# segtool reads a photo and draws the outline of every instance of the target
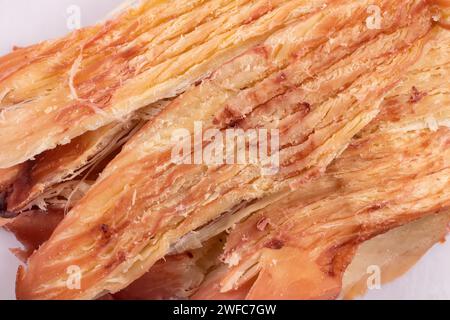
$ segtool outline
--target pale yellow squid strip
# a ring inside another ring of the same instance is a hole
[[[312,2],[303,0],[288,1],[284,0],[178,0],[154,1],[146,0],[138,8],[127,11],[109,21],[90,29],[83,30],[56,42],[49,42],[13,53],[1,59],[0,64],[7,66],[0,78],[0,95],[2,102],[0,118],[0,138],[2,145],[0,156],[0,168],[7,168],[23,162],[47,150],[68,142],[88,131],[95,130],[112,122],[127,120],[133,112],[166,98],[175,97],[198,81],[206,77],[221,64],[267,38],[271,34],[305,15],[318,11],[325,4],[339,0],[321,0]],[[27,123],[26,127],[17,128],[19,123]]]

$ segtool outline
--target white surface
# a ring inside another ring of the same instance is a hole
[[[450,299],[450,238],[448,238],[446,243],[434,246],[407,274],[392,283],[384,285],[380,290],[374,290],[368,293],[366,299],[370,300],[377,299],[427,299],[446,300]]]
[[[15,278],[17,267],[19,266],[19,262],[13,254],[9,252],[9,248],[19,247],[19,244],[15,241],[14,237],[3,230],[0,229],[0,300],[10,300],[15,299]]]
[[[73,5],[79,6],[81,13],[81,25],[86,26],[94,23],[102,19],[112,10],[122,3],[123,0],[33,0],[0,0],[0,28],[1,32],[0,43],[0,54],[2,55],[9,52],[13,46],[24,46],[33,44],[37,42],[65,35],[69,31],[67,22],[70,15],[67,10]]]
[[[63,35],[68,32],[67,23],[68,14],[66,9],[72,5],[78,5],[81,10],[81,23],[85,26],[101,19],[111,10],[122,2],[118,0],[13,0],[0,0],[0,54],[7,54],[14,45],[19,46],[29,45],[39,41]],[[390,284],[386,285],[380,290],[371,291],[366,298],[371,299],[450,299],[450,241],[443,245],[438,245],[429,252],[426,257],[405,276]],[[14,286],[16,269],[19,264],[13,255],[9,252],[8,248],[19,246],[11,236],[5,232],[0,230],[0,299],[14,299]]]

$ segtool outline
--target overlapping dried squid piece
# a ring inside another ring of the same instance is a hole
[[[221,278],[216,278],[214,289],[207,282],[195,297],[202,298],[209,296],[220,297],[244,288],[248,293],[259,273],[260,278],[250,293],[250,299],[261,282],[261,287],[255,298],[333,298],[339,293],[340,278],[358,243],[392,227],[448,207],[448,172],[449,160],[448,145],[449,141],[450,95],[446,80],[450,74],[450,33],[440,28],[435,28],[421,60],[410,69],[399,86],[385,100],[378,117],[369,127],[362,131],[351,146],[330,168],[326,176],[288,195],[282,194],[260,204],[263,209],[240,225],[231,233],[224,259],[231,268],[228,273],[221,267]],[[256,210],[247,209],[234,213],[234,217],[225,222],[216,222],[216,232],[229,228]],[[263,292],[269,279],[279,291]],[[290,263],[299,262],[298,268],[290,271]],[[328,253],[330,261],[322,261]],[[290,245],[288,253],[282,249]],[[443,223],[440,227],[445,230],[447,224]],[[441,218],[431,218],[427,220],[437,221]],[[303,266],[307,271],[303,275]]]
[[[4,169],[0,169],[0,227],[1,227],[10,222],[10,219],[16,216],[12,213],[7,211],[7,194],[12,184],[20,174],[22,169],[23,165],[18,165],[12,168]]]
[[[209,270],[220,264],[219,257],[222,251],[224,243],[224,236],[223,234],[207,240],[202,247],[184,252],[179,254],[170,255],[158,262],[142,277],[123,290],[113,296],[114,299],[127,300],[156,300],[179,299],[187,299],[194,293],[204,280]]]
[[[18,212],[23,211],[37,205],[43,210],[45,210],[45,204],[37,200],[42,194],[51,193],[51,188],[61,183],[72,180],[76,178],[97,164],[103,159],[116,150],[120,148],[126,138],[141,126],[138,120],[125,123],[113,124],[92,132],[89,132],[73,140],[69,144],[61,146],[37,156],[34,160],[30,160],[21,166],[20,172],[11,185],[6,199],[7,203],[7,210],[11,212]]]
[[[370,289],[379,288],[378,286],[389,282],[401,276],[405,273],[420,260],[430,248],[444,240],[449,231],[450,213],[449,212],[426,217],[401,227],[397,228],[363,243],[357,251],[353,260],[347,269],[343,277],[342,296],[345,299],[352,299],[365,293]]]
[[[28,268],[19,270],[17,292],[19,298],[96,298],[108,292],[116,293],[141,276],[160,259],[170,253],[182,237],[227,213],[239,210],[242,206],[290,187],[299,186],[323,172],[329,163],[345,149],[352,137],[368,124],[378,113],[379,105],[387,91],[398,81],[404,69],[420,56],[425,35],[429,32],[431,18],[426,3],[422,1],[375,1],[384,11],[381,29],[368,28],[366,24],[368,1],[335,1],[320,11],[299,20],[269,37],[266,41],[220,67],[211,77],[182,95],[166,108],[127,144],[115,160],[111,162],[95,185],[61,223],[49,241],[30,258]],[[192,132],[196,121],[202,121],[205,128],[225,129],[231,127],[244,129],[265,127],[280,129],[280,171],[272,176],[264,176],[261,164],[237,165],[176,165],[171,158],[173,148],[172,133],[180,127]],[[78,265],[82,272],[82,290],[68,290],[65,284],[66,267]]]
[[[19,174],[21,169],[20,166],[16,166],[11,168],[5,169],[0,169],[0,192],[3,192],[8,189],[12,182],[16,179]]]
[[[365,147],[370,149],[370,155],[358,148],[354,148],[354,156],[341,158],[335,165],[346,170],[333,172],[328,176],[309,186],[310,192],[301,188],[296,192],[258,212],[235,229],[229,239],[224,257],[231,269],[222,282],[222,291],[228,291],[259,274],[258,279],[248,295],[249,299],[274,298],[306,298],[334,298],[339,294],[342,274],[359,244],[376,235],[420,217],[435,213],[450,206],[450,176],[448,144],[450,132],[447,128],[432,134],[395,134],[392,142],[386,137],[365,142]],[[382,159],[384,152],[389,152],[393,160]],[[270,293],[265,290],[269,280],[272,288]],[[363,161],[356,152],[366,157]],[[424,153],[422,160],[420,155],[419,148]],[[391,144],[391,148],[386,148],[385,144]],[[362,166],[352,167],[356,163]]]
[[[441,214],[429,216],[394,229],[365,242],[357,249],[355,256],[347,269],[343,277],[342,289],[340,298],[352,299],[365,293],[370,288],[380,288],[377,286],[385,284],[401,276],[409,270],[431,247],[444,240],[448,232],[448,224],[450,220],[450,214],[446,212]],[[228,271],[228,267],[223,264],[208,274],[202,284],[190,298],[196,300],[242,300],[246,298],[255,281],[255,278],[248,280],[245,284],[225,292],[221,291],[222,282]],[[270,297],[270,288],[267,293]]]
[[[17,213],[5,211],[6,215],[10,214],[10,217],[0,219],[0,226],[13,233],[18,241],[23,245],[23,249],[15,248],[10,250],[21,260],[25,263],[32,253],[40,247],[44,242],[48,240],[59,223],[63,220],[66,210],[71,208],[82,198],[92,185],[93,181],[75,180],[61,183],[45,191],[36,202],[36,207],[41,207],[44,209],[31,209],[21,213]]]
[[[243,300],[247,297],[248,293],[252,286],[255,279],[250,279],[243,285],[238,288],[234,288],[226,292],[221,292],[221,283],[223,279],[226,275],[228,271],[228,267],[225,265],[221,265],[210,272],[205,278],[205,279],[196,291],[190,298],[192,300]]]
[[[172,299],[187,299],[193,294],[204,280],[209,270],[220,264],[219,256],[225,242],[224,234],[209,238],[199,247],[193,247],[185,252],[167,256],[156,264],[142,277],[123,290],[113,296],[108,296],[109,299],[122,300],[149,300]],[[49,239],[54,230],[64,217],[64,209],[52,203],[52,206],[45,211],[38,210],[26,212],[9,221],[5,229],[13,233],[19,242],[23,245],[23,249],[17,248],[10,249],[24,264],[32,253]]]
[[[44,242],[48,240],[56,227],[60,223],[64,217],[64,209],[55,209],[51,208],[47,211],[29,211],[19,216],[9,223],[7,224],[6,229],[14,234],[19,242],[21,242],[24,247],[23,249],[12,249],[12,252],[20,259],[24,262],[26,262],[30,255],[41,246]]]
[[[292,193],[264,208],[240,224],[230,235],[224,257],[230,268],[221,283],[224,292],[238,288],[248,280],[259,277],[248,294],[249,299],[272,298],[333,298],[339,295],[343,273],[360,243],[392,228],[443,210],[450,206],[450,128],[441,125],[448,123],[449,117],[448,89],[446,83],[450,70],[448,51],[450,36],[441,30],[426,53],[430,54],[428,63],[420,62],[419,66],[429,65],[423,69],[413,69],[395,95],[387,99],[385,108],[376,121],[356,138],[349,148],[329,169],[324,177]],[[409,87],[412,79],[421,84],[427,98],[417,100],[417,89]],[[434,64],[433,53],[436,49],[448,59],[444,64]],[[269,280],[271,285],[271,293],[265,291]],[[432,125],[425,119],[434,119]],[[427,116],[423,119],[425,107]]]
[[[78,32],[54,43],[50,42],[16,52],[3,58],[0,63],[7,66],[0,81],[2,104],[0,119],[0,137],[3,151],[0,155],[0,169],[16,165],[60,144],[66,144],[76,137],[119,120],[125,120],[135,111],[160,100],[176,96],[201,79],[205,78],[218,66],[265,39],[276,31],[298,20],[320,11],[323,6],[336,1],[330,0],[309,1],[301,0],[208,0],[169,0],[156,2],[148,0],[135,9],[131,9],[114,19],[94,28]],[[37,78],[39,83],[35,85],[30,75]],[[18,127],[17,123],[27,123],[27,126]]]

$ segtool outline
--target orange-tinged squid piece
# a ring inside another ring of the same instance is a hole
[[[237,56],[249,48],[263,41],[273,33],[301,18],[321,10],[322,6],[336,1],[274,0],[165,0],[161,1],[145,0],[136,8],[131,8],[110,20],[91,28],[76,32],[62,39],[15,51],[0,60],[0,66],[5,66],[0,76],[0,138],[2,145],[0,156],[0,168],[7,168],[26,161],[45,151],[67,143],[88,131],[92,131],[114,122],[127,120],[137,110],[167,98],[175,97],[199,81],[209,76],[211,72],[226,61]],[[28,123],[19,129],[17,123]]]
[[[450,94],[446,80],[450,73],[449,61],[450,33],[443,29],[435,28],[422,58],[406,75],[400,86],[394,90],[384,103],[377,119],[357,136],[349,147],[329,168],[323,177],[286,195],[255,213],[236,227],[229,236],[223,259],[229,265],[229,271],[221,280],[221,291],[235,290],[246,283],[247,279],[258,277],[246,298],[253,299],[287,299],[336,298],[341,292],[343,275],[360,244],[391,229],[427,216],[449,211],[450,205],[450,128]],[[272,284],[270,292],[264,289],[269,280]]]
[[[349,1],[331,1],[320,10],[308,9],[306,14],[269,36],[265,41],[217,68],[210,77],[177,98],[138,133],[109,165],[89,192],[69,213],[49,240],[30,259],[27,269],[20,268],[17,283],[17,297],[28,299],[74,299],[97,298],[109,292],[115,294],[143,275],[158,261],[171,252],[184,237],[227,213],[239,211],[241,207],[290,188],[298,188],[322,175],[329,164],[345,150],[354,135],[358,133],[378,115],[383,98],[397,84],[406,68],[419,58],[431,27],[431,14],[426,1],[376,1],[384,13],[381,29],[368,28],[366,24],[368,1]],[[179,165],[172,162],[172,133],[180,127],[192,132],[197,121],[202,121],[204,128],[223,130],[230,128],[250,129],[259,128],[278,129],[280,133],[279,170],[275,175],[263,175],[263,164],[229,165]],[[66,268],[73,265],[79,266],[82,272],[82,289],[69,291],[65,285]]]

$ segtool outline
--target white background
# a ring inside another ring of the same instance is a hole
[[[81,20],[83,27],[102,19],[109,12],[122,2],[118,0],[14,0],[0,0],[0,55],[8,53],[14,45],[23,46],[63,35],[68,32],[67,23],[67,8],[73,5],[78,5],[81,9]],[[445,244],[438,245],[429,252],[424,259],[405,276],[390,284],[386,285],[380,290],[370,292],[365,298],[370,299],[450,299],[450,241]],[[15,275],[18,263],[14,256],[7,249],[19,246],[13,237],[3,231],[0,231],[0,299],[14,299],[14,289]]]

